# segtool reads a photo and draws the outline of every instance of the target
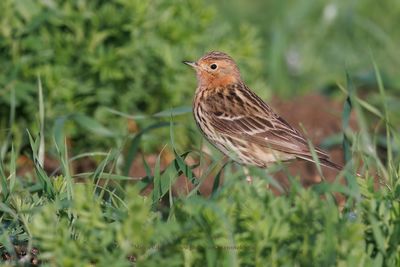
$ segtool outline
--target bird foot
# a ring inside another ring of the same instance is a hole
[[[246,177],[246,181],[250,184],[252,184],[253,178],[251,176],[247,175]]]
[[[246,181],[249,183],[247,184],[252,184],[253,180],[252,176],[250,176],[249,171],[247,168],[242,169],[244,170],[244,174],[246,175]]]

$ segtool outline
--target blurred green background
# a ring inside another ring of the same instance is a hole
[[[399,77],[396,73],[400,66],[400,58],[397,51],[400,40],[400,31],[396,25],[400,18],[400,1],[324,1],[320,0],[274,1],[225,1],[173,0],[141,1],[129,0],[107,1],[51,1],[3,0],[0,4],[0,58],[2,65],[0,76],[0,125],[3,130],[9,127],[10,115],[15,105],[15,122],[11,130],[17,148],[27,144],[24,128],[37,129],[38,121],[38,78],[42,82],[44,93],[46,132],[52,131],[57,120],[62,121],[63,133],[74,142],[73,150],[104,148],[116,143],[115,134],[88,126],[83,114],[108,128],[123,135],[129,132],[126,118],[116,115],[115,110],[126,115],[152,114],[166,109],[190,105],[196,83],[193,72],[180,63],[185,59],[197,59],[207,51],[220,50],[231,54],[239,63],[245,80],[264,99],[276,94],[282,97],[294,97],[315,90],[331,93],[337,82],[344,83],[346,70],[356,78],[360,85],[374,86],[373,59],[377,64],[395,97],[399,92]],[[183,144],[190,143],[192,137],[187,133],[180,138]],[[150,120],[137,120],[140,129],[146,126]],[[150,142],[144,145],[153,148],[161,145]],[[0,138],[6,138],[8,132],[0,131]]]

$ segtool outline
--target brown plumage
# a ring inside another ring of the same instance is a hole
[[[283,119],[273,111],[269,105],[248,88],[242,80],[237,65],[231,57],[221,52],[210,52],[195,62],[183,62],[193,67],[196,71],[198,83],[193,104],[193,110],[195,121],[207,140],[225,154],[241,164],[248,165],[253,165],[264,168],[274,162],[291,160],[296,158],[314,162],[307,141],[301,133],[292,127]],[[328,155],[318,148],[314,148],[320,164],[340,171],[342,167],[330,161]]]

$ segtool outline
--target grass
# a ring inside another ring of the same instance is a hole
[[[400,262],[400,231],[399,176],[400,172],[398,151],[400,136],[390,121],[387,106],[387,97],[377,67],[376,74],[383,105],[383,111],[358,98],[350,79],[341,89],[348,95],[343,112],[344,150],[348,164],[344,173],[348,186],[339,181],[332,183],[324,182],[306,189],[301,186],[298,177],[289,176],[290,188],[278,197],[266,188],[277,185],[270,171],[250,168],[255,183],[249,185],[244,182],[245,174],[230,162],[223,164],[221,159],[215,157],[198,177],[194,171],[207,156],[202,150],[181,152],[175,144],[175,133],[182,126],[174,122],[174,116],[187,112],[187,108],[171,109],[154,115],[167,118],[168,122],[156,122],[135,135],[122,137],[121,146],[106,152],[86,152],[70,158],[63,131],[63,124],[68,118],[106,136],[116,135],[91,118],[78,114],[55,123],[54,135],[44,136],[44,100],[40,79],[38,89],[40,118],[38,135],[27,130],[31,151],[29,155],[34,163],[34,172],[21,176],[17,175],[17,161],[20,153],[9,138],[3,143],[0,167],[1,182],[0,225],[0,248],[9,265],[29,265],[38,260],[45,266],[74,266],[78,265],[117,266],[230,266],[398,266]],[[170,127],[170,140],[162,143],[165,148],[159,153],[153,171],[143,159],[146,177],[128,177],[131,161],[138,156],[142,138],[151,131]],[[386,161],[382,161],[377,152],[377,137],[369,133],[370,126],[364,116],[372,114],[380,123],[386,146]],[[48,174],[43,168],[45,140],[58,151],[60,175]],[[88,173],[73,173],[71,163],[84,157],[92,157],[99,160],[97,168]],[[191,189],[187,195],[176,196],[172,194],[172,187],[179,175],[184,175]],[[199,194],[200,185],[210,175],[216,178],[209,198]],[[356,113],[360,131],[352,133],[348,123],[351,111]],[[162,152],[172,150],[174,158],[165,168],[161,169]],[[341,212],[332,194],[338,192],[346,196],[347,203]],[[363,178],[356,178],[354,170],[361,159],[364,164],[361,168]],[[149,196],[143,196],[140,192],[151,184],[155,186]],[[201,160],[192,166],[186,160],[190,156]],[[14,122],[14,111],[10,110],[10,128]],[[223,186],[218,186],[221,176],[225,177]],[[32,255],[32,249],[39,250],[39,255]],[[382,186],[376,187],[376,176]],[[21,248],[27,252],[22,257]]]

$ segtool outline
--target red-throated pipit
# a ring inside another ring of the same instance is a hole
[[[273,111],[269,105],[248,88],[241,78],[239,70],[233,59],[227,54],[220,52],[210,52],[195,62],[184,61],[184,63],[194,68],[197,75],[198,85],[193,103],[193,110],[195,121],[207,140],[222,152],[240,164],[257,166],[263,168],[274,162],[300,159],[315,162],[310,151],[308,142],[300,132],[292,127],[283,119]],[[320,164],[341,171],[342,167],[330,161],[328,155],[318,148],[314,148]]]

